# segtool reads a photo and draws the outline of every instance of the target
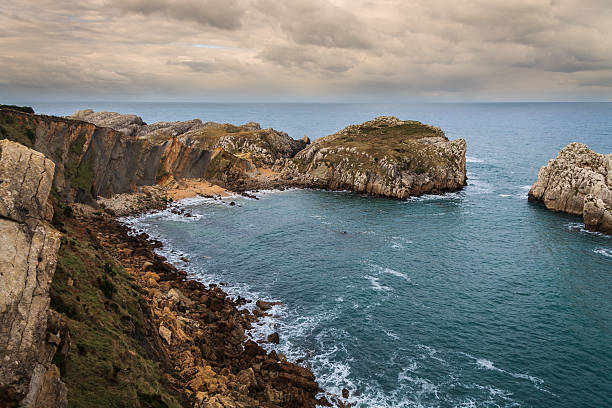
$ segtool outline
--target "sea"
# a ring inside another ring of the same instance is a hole
[[[498,103],[314,104],[74,102],[68,103],[31,103],[37,112],[64,116],[83,108],[139,114],[146,122],[198,119],[238,124],[253,121],[288,133],[291,137],[315,139],[383,114],[440,126],[450,139],[466,139],[468,184],[461,192],[402,200],[371,197],[344,191],[289,190],[256,192],[257,200],[238,196],[222,200],[194,198],[176,204],[194,215],[186,218],[166,210],[123,220],[137,231],[144,231],[165,243],[161,253],[197,280],[218,284],[231,295],[283,302],[249,332],[256,341],[275,331],[280,334],[280,345],[265,345],[312,369],[325,393],[341,395],[343,387],[351,392],[347,401],[358,407],[612,407],[612,238],[586,231],[580,217],[550,211],[526,198],[540,168],[570,141],[582,142],[598,153],[612,153],[612,103]]]

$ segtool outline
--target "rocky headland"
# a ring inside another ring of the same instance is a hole
[[[590,230],[612,235],[612,154],[603,155],[592,151],[586,145],[579,143],[571,143],[561,150],[557,158],[549,160],[548,164],[540,169],[537,180],[529,191],[529,200],[542,202],[548,209],[583,216],[585,227]]]
[[[311,407],[333,403],[343,407],[342,397],[324,394],[308,368],[286,361],[282,355],[266,351],[244,334],[256,319],[265,315],[269,306],[264,301],[245,309],[246,299],[231,299],[219,288],[194,281],[153,251],[161,244],[144,235],[134,236],[114,217],[167,206],[172,200],[197,195],[222,197],[230,191],[246,193],[245,189],[300,187],[343,189],[398,198],[457,190],[465,184],[465,141],[449,141],[440,129],[416,122],[385,117],[348,128],[311,144],[308,139],[294,140],[285,133],[250,123],[239,126],[197,120],[146,124],[139,116],[81,110],[69,118],[35,115],[30,108],[0,106],[0,140],[0,164],[0,331],[0,405],[36,407],[93,406],[174,407]],[[278,342],[278,334],[268,341]]]
[[[358,125],[351,125],[334,134],[317,140],[290,159],[286,160],[275,167],[286,179],[293,180],[297,185],[329,189],[344,189],[357,192],[403,199],[430,193],[436,194],[462,189],[466,184],[466,144],[464,139],[449,141],[441,129],[415,121],[403,121],[393,117],[380,117]]]

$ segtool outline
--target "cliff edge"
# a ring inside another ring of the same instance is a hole
[[[543,202],[547,209],[583,216],[585,225],[588,230],[601,232],[607,234],[612,234],[612,154],[605,155],[594,152],[582,143],[571,143],[562,149],[556,159],[549,160],[548,164],[540,169],[537,180],[529,191],[529,200]]]

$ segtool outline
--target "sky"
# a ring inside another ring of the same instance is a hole
[[[0,3],[0,100],[73,100],[194,101],[338,101],[353,102],[452,101],[612,101],[612,0],[153,0],[19,0]]]

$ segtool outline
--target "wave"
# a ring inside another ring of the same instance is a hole
[[[377,291],[389,291],[393,290],[390,287],[382,285],[379,281],[380,279],[379,277],[369,276],[371,275],[367,275],[363,277],[370,281],[371,287],[373,289]]]
[[[483,358],[478,358],[471,355],[467,353],[460,353],[474,360],[479,369],[495,371],[512,377],[518,379],[526,380],[532,383],[533,386],[540,391],[554,395],[556,395],[546,389],[542,387],[544,383],[544,380],[534,376],[528,374],[520,373],[516,373],[499,368],[495,366],[493,362],[487,359]]]
[[[593,251],[594,253],[602,255],[609,258],[612,258],[612,249],[606,248],[600,248],[598,249],[594,249]]]
[[[476,157],[466,156],[466,163],[484,163],[484,160]]]
[[[584,223],[575,222],[571,222],[564,225],[571,231],[577,231],[579,232],[602,237],[610,238],[611,237],[607,235],[600,232],[592,231],[587,230]]]

